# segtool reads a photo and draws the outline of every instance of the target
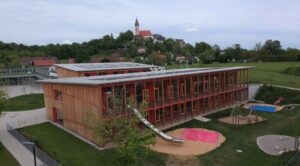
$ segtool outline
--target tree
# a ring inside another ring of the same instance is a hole
[[[156,65],[164,65],[167,61],[168,57],[167,59],[167,56],[158,52],[154,53],[153,53],[149,55],[149,63]]]
[[[215,51],[212,49],[208,49],[210,50],[207,50],[204,52],[200,54],[200,59],[201,59],[203,63],[212,63],[215,59]]]
[[[219,45],[215,44],[215,46],[214,44],[212,48],[215,52],[215,59],[216,61],[220,61],[220,57],[221,49]]]
[[[117,40],[118,43],[123,44],[124,44],[133,40],[134,36],[133,32],[129,30],[123,33],[121,32],[116,40]]]
[[[137,165],[137,156],[145,155],[143,147],[153,144],[155,141],[153,136],[153,132],[147,128],[140,129],[137,125],[139,123],[139,119],[135,116],[129,112],[129,116],[122,116],[114,115],[112,119],[106,120],[98,119],[94,112],[90,111],[87,111],[87,118],[86,122],[93,131],[93,135],[99,142],[106,143],[110,141],[114,142],[114,148],[115,152],[113,162],[114,160],[114,165],[124,166],[127,165]],[[113,101],[115,104],[115,112],[122,112],[123,103],[119,93],[118,93],[113,96]],[[140,109],[142,115],[147,116],[147,103],[143,101],[141,104]],[[129,107],[128,111],[132,111],[134,104],[135,106],[133,96],[130,98],[128,103],[130,107]]]
[[[0,91],[0,117],[2,114],[2,112],[5,106],[6,100],[5,96],[5,92],[1,90]]]
[[[196,43],[195,46],[195,52],[198,54],[200,54],[206,51],[207,50],[211,50],[212,48],[208,43],[204,42],[199,42],[201,43]]]
[[[268,55],[279,55],[281,52],[281,46],[280,41],[276,40],[272,41],[274,40],[267,40],[263,46],[262,49],[267,52]]]

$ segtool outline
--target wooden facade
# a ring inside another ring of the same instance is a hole
[[[100,93],[101,95],[101,88],[94,86],[72,85],[47,84],[43,84],[45,104],[45,107],[47,111],[47,115],[48,119],[52,121],[61,123],[67,128],[73,131],[78,134],[83,136],[92,141],[92,135],[90,130],[86,126],[86,111],[90,110],[96,112],[102,107],[101,98]],[[99,113],[98,116],[102,116]],[[60,94],[57,94],[58,91]],[[56,96],[59,95],[60,97]]]
[[[96,85],[79,85],[52,83],[43,83],[45,95],[45,102],[48,118],[53,121],[58,121],[63,120],[63,125],[67,128],[91,140],[92,140],[91,133],[85,126],[84,119],[86,116],[86,110],[90,109],[96,112],[102,118],[113,118],[116,116],[130,116],[132,113],[126,108],[130,97],[134,97],[137,109],[143,100],[148,103],[148,114],[147,119],[155,126],[161,126],[173,124],[175,125],[178,120],[191,119],[196,116],[212,113],[231,106],[236,103],[248,100],[248,68],[240,69],[211,72],[195,74],[189,74],[178,76],[168,76],[160,78],[156,78],[131,81],[125,81]],[[114,103],[112,97],[118,97],[120,100],[119,104]]]

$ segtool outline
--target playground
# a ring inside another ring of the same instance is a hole
[[[257,142],[257,138],[272,134],[280,136],[274,139],[270,137],[274,142],[268,140],[264,142],[270,143],[271,148],[279,152],[286,147],[278,143],[281,136],[293,136],[299,135],[300,131],[299,120],[300,122],[300,107],[296,107],[293,111],[286,111],[286,107],[281,111],[273,113],[257,111],[251,115],[262,117],[268,121],[262,123],[258,123],[254,125],[242,125],[236,128],[235,125],[225,124],[218,119],[230,116],[232,109],[230,109],[212,114],[204,117],[211,119],[209,122],[202,122],[197,120],[193,120],[182,124],[163,132],[173,138],[185,141],[176,143],[171,141],[167,142],[156,134],[157,143],[149,148],[141,148],[149,154],[146,158],[139,158],[138,165],[164,165],[169,162],[169,159],[173,159],[173,163],[181,163],[181,165],[193,165],[190,161],[196,161],[198,165],[205,165],[209,166],[220,165],[241,165],[245,166],[260,165],[269,165],[276,166],[285,165],[290,161],[297,163],[291,160],[295,152],[284,153],[278,156],[272,156],[261,149]],[[24,135],[35,138],[39,141],[39,145],[52,156],[65,165],[113,165],[111,157],[115,152],[114,149],[108,150],[98,151],[94,148],[62,130],[48,123],[25,128],[20,130]],[[258,95],[256,100],[262,100],[271,104],[278,99],[279,96],[283,96],[285,100],[281,105],[296,103],[300,103],[299,97],[299,92],[294,92],[282,91],[278,88],[272,88],[264,87],[263,91],[268,91]],[[201,131],[206,130],[211,133],[216,131],[220,132],[218,145],[201,141],[205,140],[200,133],[200,137],[192,131],[195,129]],[[179,155],[171,154],[174,150],[179,150]],[[192,129],[191,136],[189,130],[184,134],[184,129]],[[244,115],[248,115],[250,111],[248,109]],[[224,138],[224,142],[221,141],[221,133]],[[207,146],[215,146],[209,150]],[[195,150],[203,151],[201,152],[192,152]],[[263,94],[268,94],[266,98]],[[182,162],[185,158],[187,162]],[[283,139],[281,143],[286,142]],[[271,97],[270,102],[267,100]],[[189,145],[190,142],[195,144]],[[165,149],[170,151],[163,151]]]
[[[254,124],[262,122],[266,120],[268,120],[267,119],[260,116],[254,111],[253,110],[251,107],[246,109],[245,106],[246,105],[242,103],[238,103],[231,111],[229,116],[225,116],[218,119],[220,122],[228,124],[237,126],[242,125]]]
[[[174,130],[173,130],[166,133],[166,134],[176,138],[180,138],[184,140],[184,143],[180,144],[176,143],[171,143],[164,140],[160,137],[156,135],[156,142],[155,144],[150,146],[149,148],[155,151],[168,154],[175,155],[188,156],[201,155],[209,152],[221,146],[225,141],[225,137],[220,133],[215,131],[199,128],[182,128]]]

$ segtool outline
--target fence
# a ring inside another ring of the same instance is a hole
[[[35,153],[37,158],[38,157],[45,165],[50,166],[61,166],[61,164],[57,161],[52,158],[45,152],[36,146],[34,144],[35,148]],[[30,140],[23,135],[17,130],[9,124],[7,124],[7,129],[10,134],[14,137],[30,151],[33,153],[33,145],[23,144],[23,142],[28,142],[32,141]]]
[[[47,76],[49,76],[49,67],[32,67],[28,68],[8,68],[0,69],[0,75],[15,75],[22,74],[37,73]]]

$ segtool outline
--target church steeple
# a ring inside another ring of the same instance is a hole
[[[135,21],[135,26],[139,26],[139,23],[137,17]]]
[[[137,18],[136,17],[135,26],[135,35],[139,35],[139,23]]]

